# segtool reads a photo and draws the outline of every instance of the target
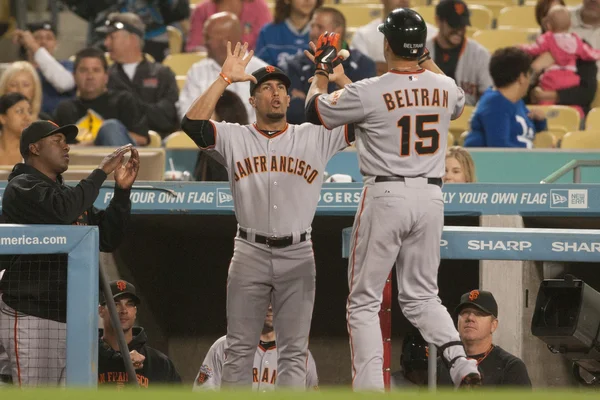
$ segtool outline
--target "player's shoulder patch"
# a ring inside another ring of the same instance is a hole
[[[200,385],[204,384],[205,382],[213,376],[213,370],[207,365],[201,365],[199,373],[197,379],[197,383]]]
[[[337,104],[340,97],[343,93],[345,89],[340,89],[333,92],[328,95],[327,100],[332,106]]]

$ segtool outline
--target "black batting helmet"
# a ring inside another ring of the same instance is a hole
[[[383,23],[378,26],[378,30],[384,34],[393,52],[396,56],[408,58],[417,58],[424,53],[427,34],[427,25],[421,16],[416,11],[406,8],[399,8],[392,11],[385,19]]]

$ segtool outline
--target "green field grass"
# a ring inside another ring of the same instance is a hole
[[[536,390],[532,392],[481,389],[470,391],[440,391],[436,393],[408,391],[396,391],[384,394],[366,393],[353,393],[346,389],[322,389],[317,392],[288,392],[284,391],[264,393],[234,392],[212,392],[192,393],[189,389],[183,390],[179,388],[137,389],[129,388],[125,390],[103,389],[97,390],[71,389],[14,389],[0,390],[0,399],[21,400],[47,399],[66,400],[97,399],[102,400],[170,400],[174,399],[233,400],[284,400],[306,400],[311,399],[334,400],[358,400],[382,397],[387,399],[418,400],[457,400],[482,399],[483,395],[485,400],[518,400],[522,399],[543,400],[599,399],[600,395],[599,391],[556,389]]]

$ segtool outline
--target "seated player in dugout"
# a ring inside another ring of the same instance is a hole
[[[123,280],[117,280],[110,283],[111,290],[118,314],[121,326],[130,351],[131,360],[136,371],[137,379],[140,386],[145,388],[154,387],[158,384],[181,384],[181,378],[171,360],[163,353],[147,345],[147,336],[145,331],[142,327],[134,326],[137,315],[137,306],[141,303],[133,284]],[[99,314],[103,322],[104,329],[100,329],[99,336],[98,384],[122,387],[128,383],[128,375],[125,368],[125,364],[118,345],[117,333],[111,321],[105,298],[101,295],[102,302],[99,307]]]
[[[473,290],[462,295],[460,303],[455,310],[458,316],[458,331],[468,357],[472,359],[476,359],[483,378],[483,386],[488,387],[502,386],[527,387],[531,388],[531,382],[524,362],[519,358],[509,353],[497,345],[493,344],[493,335],[499,324],[497,303],[491,292],[485,291]],[[453,385],[448,371],[443,363],[438,363],[438,386]]]
[[[253,382],[252,389],[254,391],[263,392],[275,390],[275,385],[277,377],[278,365],[278,353],[276,343],[276,335],[273,326],[273,311],[270,305],[265,318],[264,324],[254,358],[252,373]],[[226,336],[221,336],[211,347],[207,353],[194,382],[193,391],[212,390],[217,390],[221,387],[222,369],[227,347]],[[316,366],[314,359],[310,351],[308,352],[306,385],[306,389],[318,389],[318,378]]]

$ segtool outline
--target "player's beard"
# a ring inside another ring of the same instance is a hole
[[[286,117],[284,113],[279,113],[271,112],[273,113],[268,113],[267,112],[266,117],[274,121],[279,121]]]

